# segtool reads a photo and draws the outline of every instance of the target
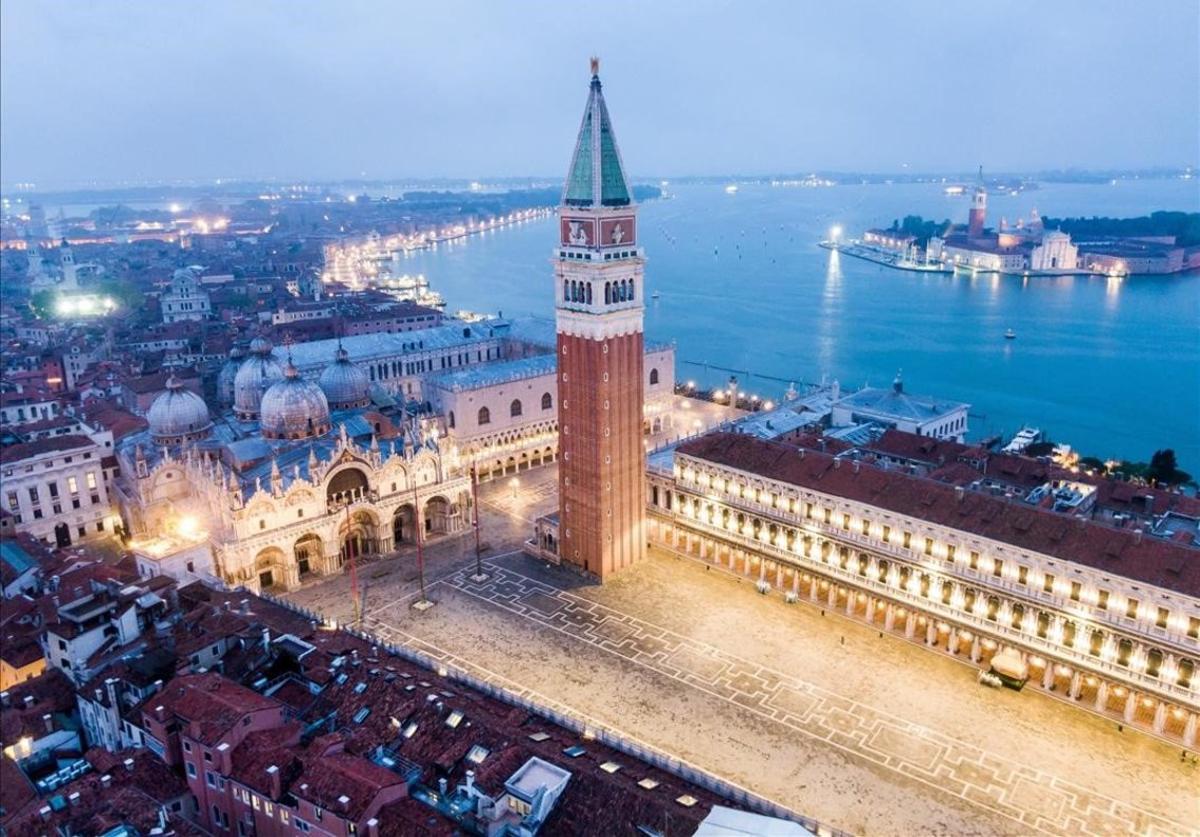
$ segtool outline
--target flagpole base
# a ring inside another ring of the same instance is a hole
[[[469,579],[473,582],[478,584],[483,582],[490,578],[490,574],[483,572],[479,572],[469,576]]]
[[[423,611],[427,610],[435,605],[435,602],[427,599],[420,599],[411,605],[412,609],[419,611]]]

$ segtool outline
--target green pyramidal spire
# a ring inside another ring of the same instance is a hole
[[[625,175],[611,122],[604,99],[598,74],[599,60],[592,58],[592,73],[589,96],[564,189],[562,204],[575,207],[610,207],[627,206],[632,203],[632,193]]]

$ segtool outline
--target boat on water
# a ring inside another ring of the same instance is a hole
[[[658,291],[653,291],[651,294],[651,298],[654,300],[658,300],[659,299],[661,295]]]
[[[736,194],[738,191],[738,186],[735,184],[730,184],[725,187],[725,192],[728,194]]]
[[[1004,335],[1005,339],[1012,340],[1016,338],[1016,332],[1011,328],[1006,330]]]
[[[1001,451],[1005,453],[1021,453],[1031,445],[1040,440],[1042,434],[1040,429],[1032,427],[1023,427]]]

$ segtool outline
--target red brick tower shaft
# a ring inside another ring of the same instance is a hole
[[[563,195],[559,242],[554,254],[558,361],[560,526],[559,549],[561,558],[602,579],[632,564],[645,555],[644,513],[643,376],[643,253],[638,246],[636,213],[601,90],[594,60],[589,97]]]

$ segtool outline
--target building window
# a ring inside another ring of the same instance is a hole
[[[523,409],[520,399],[514,399],[510,405],[510,417],[519,417],[522,415]]]
[[[650,372],[649,381],[650,385],[657,385],[659,382],[659,374],[657,369],[653,368]]]
[[[924,554],[928,556],[932,555],[933,551],[933,540],[930,538],[924,538]]]
[[[452,429],[455,428],[455,416],[453,411],[448,411],[447,421],[448,427]]]
[[[1167,608],[1162,607],[1158,607],[1157,610],[1156,622],[1155,623],[1158,628],[1166,628],[1168,622],[1169,612]]]
[[[903,533],[903,541],[902,545],[904,549],[911,549],[911,533],[907,531]]]
[[[1137,619],[1139,602],[1136,599],[1130,598],[1127,601],[1126,617],[1132,619]]]
[[[1187,632],[1188,636],[1194,639],[1200,637],[1200,618],[1194,617],[1189,618],[1189,624]]]
[[[1024,566],[1020,566],[1018,572],[1018,580],[1019,584],[1023,585],[1027,585],[1028,575],[1028,568]]]
[[[1081,597],[1081,582],[1072,582],[1070,589],[1070,599],[1073,601],[1079,601]]]
[[[490,410],[485,406],[479,409],[477,419],[477,425],[486,425],[490,423]]]
[[[1106,590],[1101,590],[1098,592],[1097,603],[1097,607],[1102,610],[1107,610],[1110,592]]]
[[[994,560],[993,562],[992,575],[995,577],[1001,577],[1003,573],[1003,561],[999,560]]]
[[[95,472],[89,471],[86,476],[87,487],[91,490],[97,489],[97,482]]]
[[[553,404],[551,393],[547,392],[543,394],[541,401],[541,408],[544,410],[548,410],[552,408]]]
[[[849,514],[843,514],[842,519],[842,526],[843,530],[850,530],[850,521],[851,519]]]
[[[195,765],[190,762],[186,764],[186,769],[187,775],[191,778],[197,778],[197,771]]]
[[[1055,577],[1052,574],[1046,573],[1043,579],[1043,591],[1047,593],[1052,593],[1054,584]]]

